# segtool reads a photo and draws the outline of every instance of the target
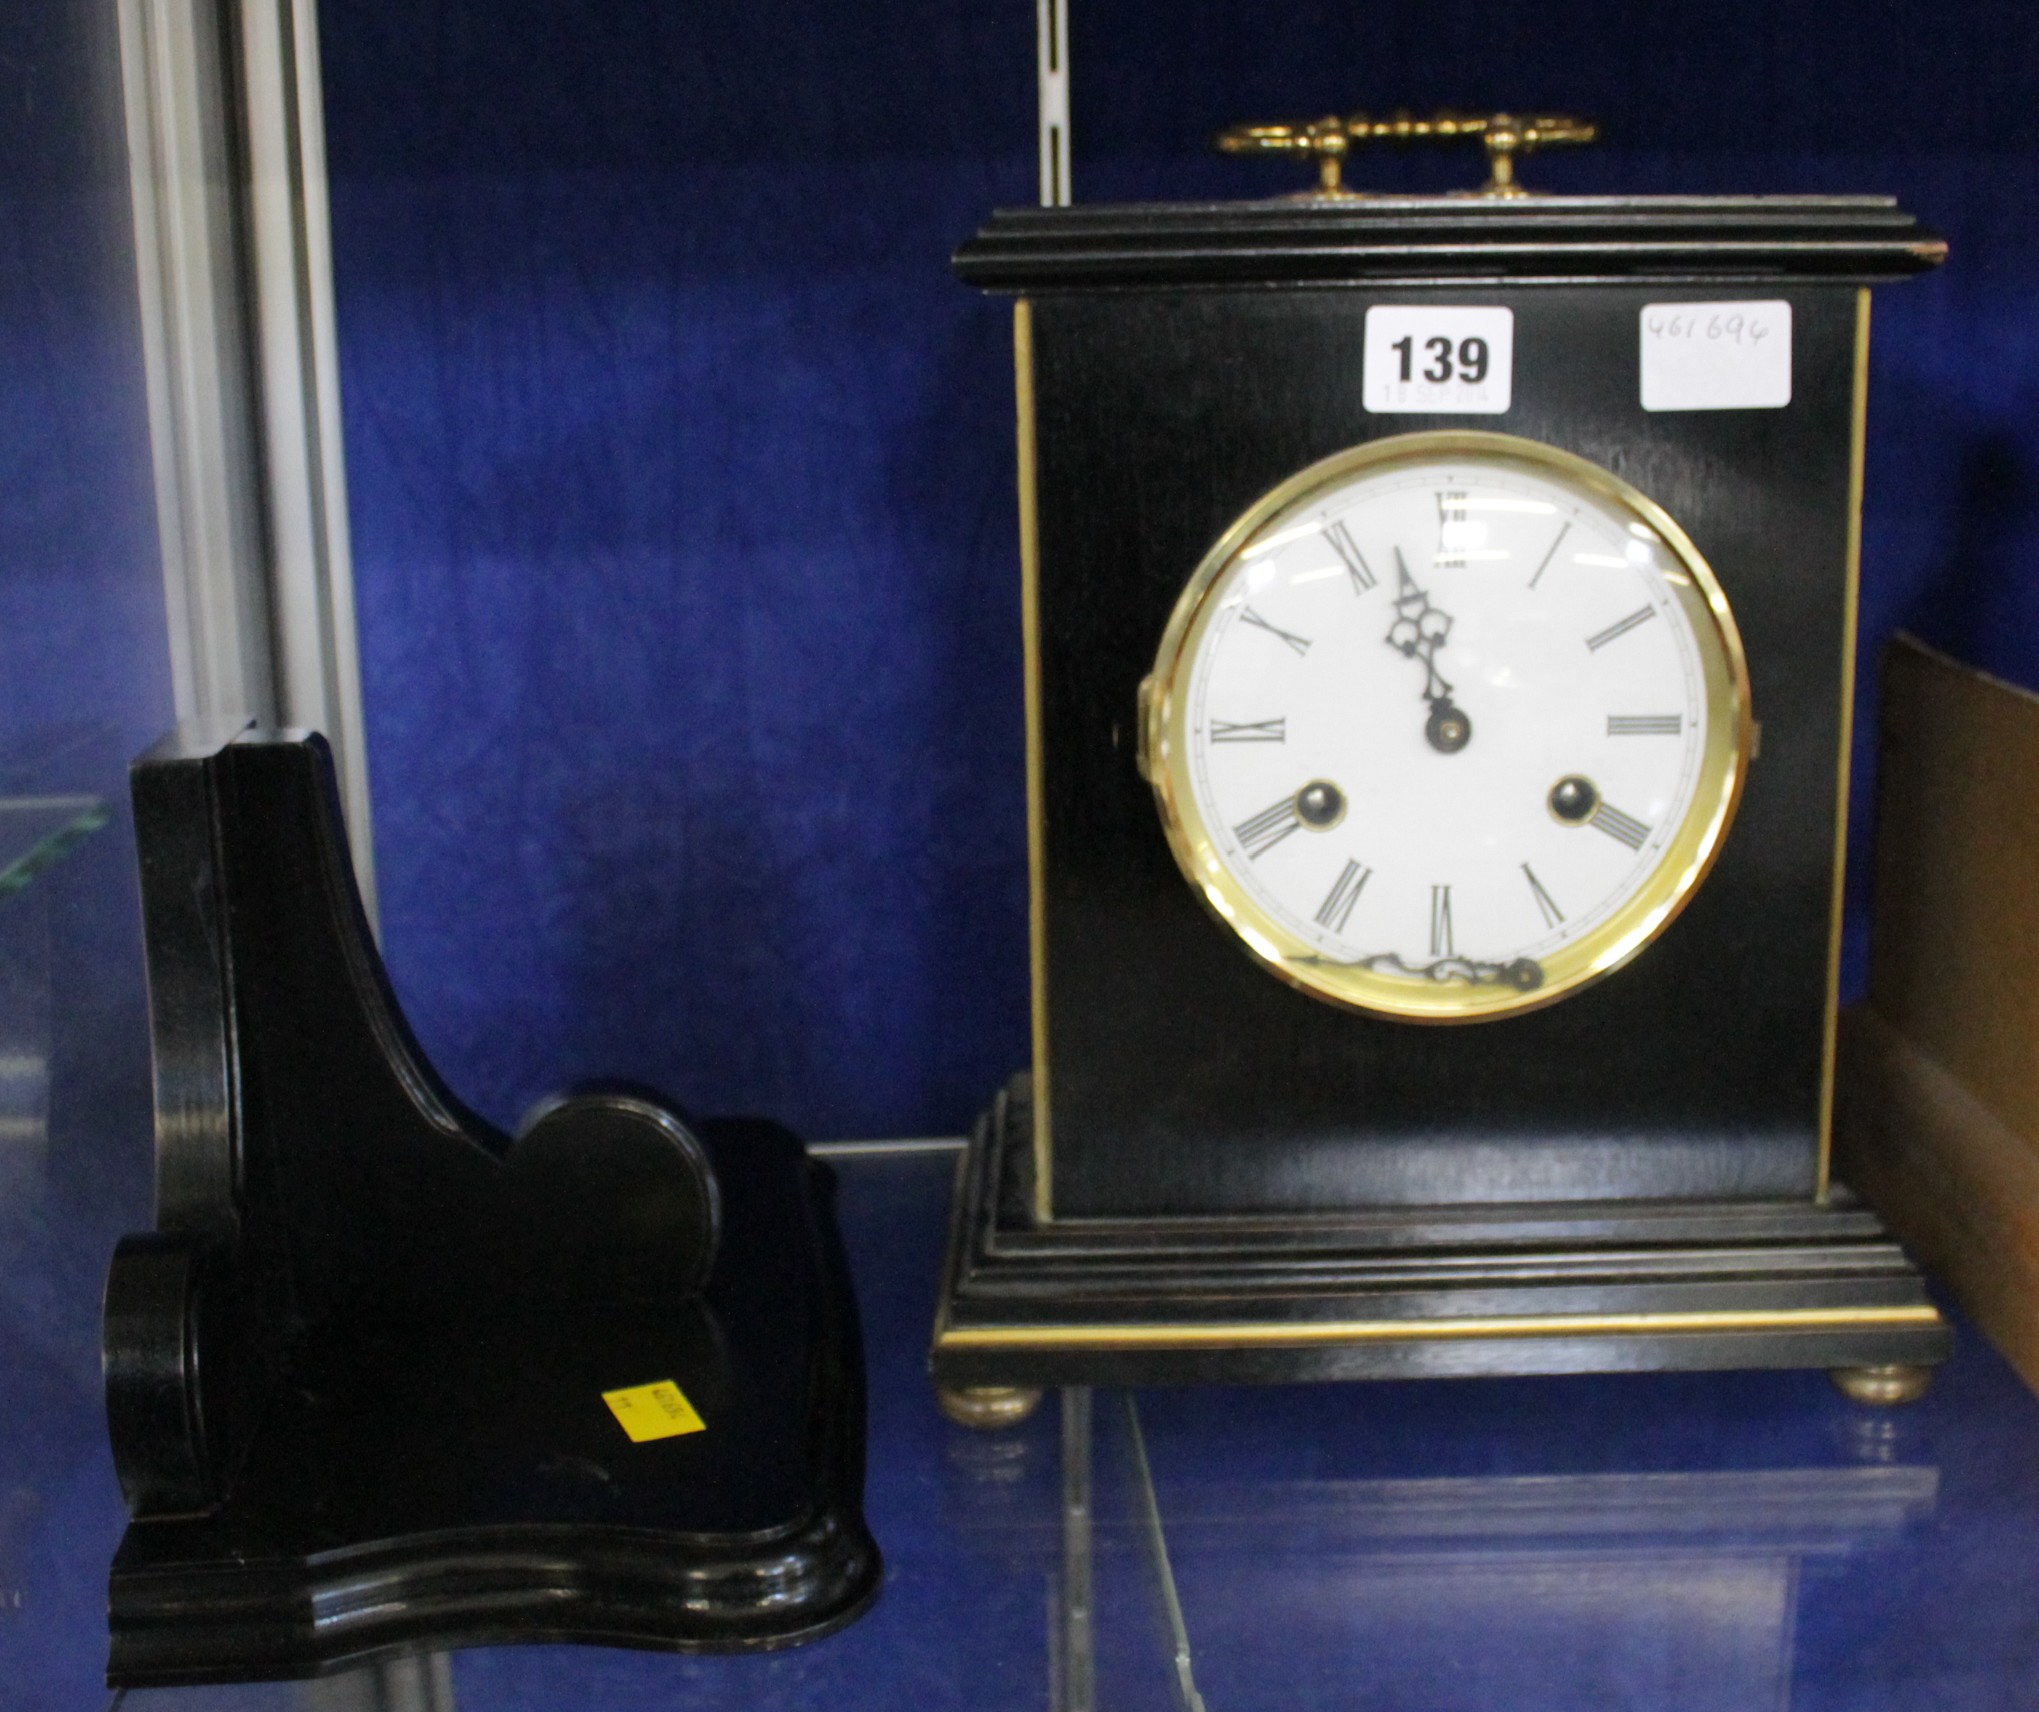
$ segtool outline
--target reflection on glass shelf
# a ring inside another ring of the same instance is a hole
[[[41,1171],[48,1144],[52,1005],[48,913],[40,897],[0,905],[0,1190],[14,1191],[24,1171]]]
[[[268,1712],[456,1712],[451,1654],[435,1652],[369,1663],[310,1680],[208,1686],[197,1689],[130,1690],[119,1697],[119,1705],[127,1712]]]
[[[1636,1704],[1667,1712],[1790,1707],[1802,1581],[1826,1563],[1897,1546],[1934,1515],[1941,1480],[1935,1467],[1867,1459],[1820,1466],[1447,1475],[1417,1478],[1240,1475],[1226,1461],[1182,1454],[1181,1433],[1143,1433],[1141,1402],[1129,1393],[1105,1392],[1064,1414],[1065,1471],[1083,1470],[1084,1504],[1065,1499],[1063,1605],[1054,1620],[1063,1712],[1170,1702],[1182,1712],[1211,1708],[1558,1709]],[[1174,1397],[1168,1410],[1178,1423],[1198,1405]],[[1129,1544],[1144,1561],[1107,1566]],[[1205,1393],[1205,1410],[1224,1409],[1223,1393]],[[1162,1676],[1173,1678],[1168,1702],[1155,1698]]]
[[[104,800],[90,795],[0,797],[0,1191],[16,1191],[24,1173],[43,1170],[49,1141],[52,995],[49,918],[39,899],[6,907],[39,875],[54,867],[70,850],[109,822]]]
[[[99,1303],[113,1240],[148,1216],[151,1119],[148,1050],[133,849],[121,797],[126,754],[99,727],[69,726],[12,734],[0,747],[0,1703],[55,1708],[104,1706],[99,1674],[104,1655],[104,1567],[118,1534],[119,1499],[106,1458],[100,1382]]]
[[[36,876],[51,867],[79,842],[106,825],[110,816],[103,800],[94,796],[62,796],[0,798],[0,902],[26,888]]]

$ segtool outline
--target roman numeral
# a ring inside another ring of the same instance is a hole
[[[1554,927],[1561,924],[1566,919],[1563,912],[1538,879],[1528,863],[1524,862],[1521,867],[1546,927]]]
[[[1376,586],[1376,579],[1353,540],[1345,523],[1341,520],[1329,524],[1324,531],[1326,538],[1346,567],[1356,593],[1363,593]]]
[[[1214,743],[1225,742],[1248,743],[1281,743],[1285,741],[1285,717],[1256,722],[1232,722],[1213,719],[1209,728],[1209,740]]]
[[[1619,620],[1588,639],[1586,645],[1590,651],[1596,651],[1651,619],[1655,614],[1654,607],[1646,606]]]
[[[1302,823],[1295,799],[1291,794],[1231,829],[1234,837],[1250,859],[1256,859],[1302,827]]]
[[[1451,903],[1451,885],[1431,886],[1430,953],[1432,957],[1449,957],[1455,955]]]
[[[1356,861],[1348,860],[1314,917],[1315,921],[1335,933],[1343,934],[1353,908],[1373,870]]]
[[[1605,723],[1608,736],[1681,735],[1684,716],[1675,713],[1658,715],[1608,715]]]
[[[1602,800],[1587,823],[1633,850],[1638,850],[1652,829]]]
[[[1241,613],[1241,622],[1256,626],[1279,638],[1300,656],[1306,655],[1311,645],[1310,641],[1283,630],[1267,621],[1249,607]]]
[[[1533,590],[1552,561],[1559,546],[1572,526],[1569,519],[1561,527],[1528,585]]]
[[[1436,494],[1440,520],[1439,548],[1435,563],[1441,567],[1463,567],[1465,542],[1463,531],[1455,541],[1450,533],[1453,524],[1463,525],[1466,519],[1465,492],[1441,491]]]

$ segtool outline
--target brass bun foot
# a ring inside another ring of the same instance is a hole
[[[1922,1397],[1931,1384],[1933,1368],[1926,1366],[1892,1364],[1831,1369],[1829,1376],[1838,1389],[1852,1401],[1865,1405],[1888,1407],[1913,1402]]]
[[[937,1399],[942,1412],[952,1421],[970,1428],[989,1431],[1016,1425],[1030,1416],[1041,1402],[1042,1392],[1034,1388],[999,1386],[936,1386]]]

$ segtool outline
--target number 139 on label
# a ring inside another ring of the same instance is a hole
[[[1511,400],[1513,314],[1511,309],[1486,307],[1373,307],[1367,310],[1364,339],[1363,404],[1369,413],[1462,414],[1499,414],[1508,410]]]

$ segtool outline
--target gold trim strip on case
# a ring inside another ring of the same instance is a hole
[[[1324,1321],[1222,1325],[1042,1325],[945,1328],[936,1340],[940,1348],[1160,1349],[1546,1337],[1611,1334],[1941,1325],[1940,1313],[1929,1304],[1880,1308],[1817,1308],[1761,1312],[1729,1310],[1598,1315],[1586,1314],[1388,1321]]]
[[[1031,302],[1021,297],[1014,306],[1014,339],[1017,418],[1018,492],[1021,559],[1028,845],[1032,1079],[1031,1097],[1035,1217],[1044,1223],[1052,1217],[1045,894],[1046,859],[1043,744],[1041,718],[1036,442]]]
[[[1817,1198],[1826,1201],[1830,1186],[1838,1016],[1845,910],[1845,888],[1856,667],[1863,494],[1865,481],[1870,295],[1867,287],[1858,289],[1853,362],[1839,748],[1835,838],[1829,929],[1830,935],[1819,1116]]]

